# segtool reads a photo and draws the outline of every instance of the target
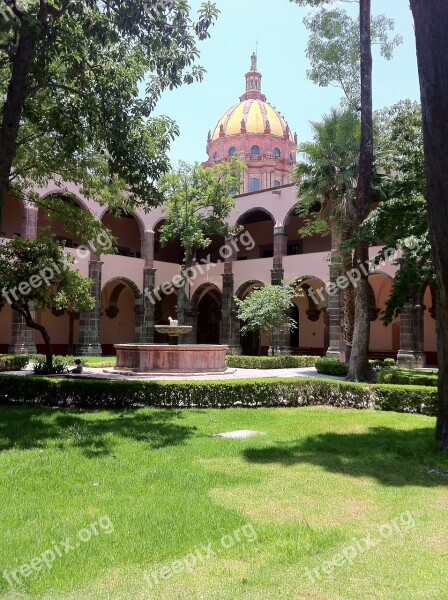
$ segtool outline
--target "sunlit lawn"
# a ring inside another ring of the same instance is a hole
[[[448,566],[448,479],[427,472],[434,467],[448,472],[448,460],[437,453],[433,441],[434,419],[390,413],[327,409],[196,410],[182,411],[143,410],[124,412],[86,412],[0,406],[0,571],[10,573],[44,554],[50,564],[18,572],[14,589],[0,576],[0,598],[114,599],[260,599],[447,600],[446,577]],[[255,429],[267,435],[244,440],[218,439],[210,434],[237,429]],[[203,558],[187,569],[185,560],[198,550]],[[331,569],[327,563],[345,554],[351,560]],[[79,542],[78,532],[94,527],[90,541]],[[158,583],[148,584],[143,577],[144,571],[158,574]],[[204,547],[213,548],[214,556],[208,556]],[[61,553],[50,559],[56,545]],[[68,537],[73,549],[62,544]]]

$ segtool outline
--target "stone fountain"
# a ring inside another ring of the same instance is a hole
[[[221,373],[227,370],[225,358],[228,347],[224,345],[192,344],[179,344],[179,337],[188,333],[192,330],[192,326],[178,325],[178,321],[169,318],[170,325],[155,325],[156,332],[169,335],[169,344],[118,344],[114,346],[117,353],[117,363],[114,371],[143,374],[186,374]]]

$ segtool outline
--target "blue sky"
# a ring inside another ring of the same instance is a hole
[[[302,21],[309,9],[298,7],[287,0],[214,0],[222,13],[211,31],[211,38],[199,44],[201,56],[197,62],[205,67],[207,72],[203,82],[165,92],[155,110],[155,115],[167,115],[176,120],[180,128],[180,137],[173,142],[170,155],[173,166],[181,159],[189,163],[206,160],[205,146],[208,130],[213,129],[221,115],[238,100],[245,87],[244,74],[250,69],[250,57],[258,40],[258,68],[263,74],[263,90],[269,102],[285,116],[293,132],[298,132],[299,143],[311,139],[310,121],[318,121],[331,107],[339,105],[341,91],[334,88],[320,88],[307,79],[306,72],[309,66],[305,53],[308,35]],[[374,51],[374,109],[390,105],[403,98],[418,99],[419,94],[415,45],[412,17],[407,0],[373,0],[372,9],[375,14],[383,14],[395,20],[395,32],[403,37],[403,44],[396,49],[392,61],[387,62]],[[353,13],[359,9],[356,3],[338,3]],[[195,11],[201,2],[195,0],[190,2]]]

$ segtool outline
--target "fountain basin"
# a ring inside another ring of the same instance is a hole
[[[177,345],[159,344],[116,344],[115,347],[117,355],[117,362],[114,372],[128,372],[156,374],[173,373],[213,373],[225,372],[227,368],[225,358],[228,346],[222,345],[206,345],[184,344]]]

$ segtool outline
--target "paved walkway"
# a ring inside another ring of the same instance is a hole
[[[306,368],[272,369],[230,369],[225,373],[203,374],[185,375],[187,374],[173,375],[166,375],[162,374],[152,375],[126,375],[113,372],[113,369],[97,368],[84,368],[83,375],[65,375],[65,377],[76,378],[108,379],[111,380],[149,380],[190,381],[206,381],[246,379],[273,378],[287,378],[308,377],[343,380],[343,377],[330,376],[318,374],[315,368]],[[23,375],[28,375],[33,372],[29,370],[11,372],[8,374]]]

